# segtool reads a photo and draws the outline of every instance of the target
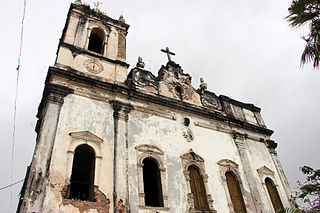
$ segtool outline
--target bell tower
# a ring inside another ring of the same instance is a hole
[[[127,69],[129,66],[126,62],[126,37],[129,26],[121,15],[118,20],[112,19],[98,9],[91,9],[90,6],[82,4],[79,0],[77,2],[71,5],[59,45],[55,65],[57,68],[79,72],[88,77],[99,78],[104,81],[113,82],[124,82],[127,75]]]
[[[111,201],[116,196],[113,190],[112,139],[106,138],[112,126],[112,114],[108,111],[113,109],[110,104],[106,92],[115,87],[123,87],[127,76],[127,70],[129,66],[126,62],[126,37],[129,26],[122,16],[117,20],[111,18],[97,8],[93,9],[88,5],[83,4],[78,0],[70,6],[66,22],[58,47],[56,60],[54,66],[49,67],[42,99],[38,109],[36,129],[37,139],[32,161],[28,168],[22,189],[17,212],[71,212],[75,209],[80,209],[80,213],[88,208],[95,209],[101,212],[108,212],[115,208]],[[98,91],[104,91],[97,96]],[[123,200],[121,193],[119,197]]]

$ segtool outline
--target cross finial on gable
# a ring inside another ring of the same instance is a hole
[[[169,63],[171,60],[171,56],[169,55],[175,55],[175,53],[171,52],[170,52],[168,47],[167,46],[165,50],[163,49],[161,49],[161,51],[166,53],[168,58]]]

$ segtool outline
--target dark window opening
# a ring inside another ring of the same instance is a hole
[[[233,207],[234,211],[234,212],[241,213],[245,213],[247,212],[245,206],[241,191],[240,186],[235,175],[231,172],[225,172],[228,189]]]
[[[178,72],[174,72],[174,74],[175,78],[179,79],[179,73]]]
[[[70,183],[70,189],[69,198],[90,201],[94,201],[94,181],[95,159],[95,154],[93,149],[89,145],[84,144],[79,146],[75,149],[73,162],[72,173]]]
[[[184,119],[184,124],[185,126],[189,126],[190,123],[190,119],[186,117]]]
[[[162,207],[164,206],[163,202],[163,198],[161,180],[160,171],[158,165],[156,161],[150,158],[145,158],[143,161],[143,178],[144,186],[145,202],[145,206]]]
[[[178,94],[180,100],[183,100],[183,95],[182,92],[183,94],[183,90],[180,86],[176,86],[175,89]]]
[[[97,28],[93,28],[95,29],[92,29],[89,40],[88,50],[101,54],[103,54],[103,49],[104,37],[104,32],[101,30]]]
[[[209,206],[208,204],[206,192],[202,176],[201,176],[199,171],[198,168],[197,168],[193,166],[189,166],[188,168],[190,180],[191,191],[193,195],[194,202],[194,206],[196,210],[209,210]]]
[[[273,181],[269,178],[266,178],[265,181],[268,192],[269,195],[272,202],[273,207],[276,212],[279,210],[283,209],[283,206],[279,195],[275,185]]]

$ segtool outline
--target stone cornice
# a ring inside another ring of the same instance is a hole
[[[232,117],[223,115],[218,112],[213,112],[203,107],[198,106],[184,102],[160,95],[153,95],[142,93],[131,88],[129,88],[124,85],[120,85],[102,81],[85,76],[84,74],[72,69],[66,70],[60,69],[56,67],[50,67],[47,78],[49,79],[53,75],[60,76],[70,80],[89,85],[95,87],[114,92],[125,96],[129,99],[135,98],[139,100],[145,101],[164,106],[168,107],[175,110],[179,110],[187,112],[208,118],[216,120],[221,121],[230,125],[237,127],[264,134],[269,136],[273,134],[272,130],[262,127],[257,126],[237,119]]]
[[[235,100],[223,95],[220,95],[219,98],[221,101],[226,101],[234,105],[236,105],[249,110],[256,112],[260,112],[261,110],[261,109],[253,105],[254,104],[243,103],[239,101]]]
[[[38,118],[39,118],[43,108],[47,102],[56,103],[54,104],[62,105],[63,103],[63,98],[67,95],[71,93],[73,93],[73,89],[66,87],[61,85],[51,84],[48,82],[46,82],[45,88],[43,93],[41,102],[38,108],[38,112],[36,116]]]
[[[77,54],[81,54],[88,55],[93,57],[98,58],[101,60],[107,61],[111,63],[118,64],[126,67],[127,69],[130,65],[125,62],[118,60],[114,60],[107,57],[105,57],[101,55],[93,53],[81,48],[79,48],[73,45],[66,43],[62,41],[60,41],[60,46],[67,48],[72,52]]]
[[[102,21],[113,23],[114,25],[123,27],[124,28],[127,30],[129,29],[130,25],[127,24],[118,20],[116,20],[108,16],[101,12],[91,8],[90,7],[89,5],[80,4],[76,4],[72,3],[70,7],[70,11],[74,9],[77,9],[84,13],[88,16],[91,15],[98,18]]]

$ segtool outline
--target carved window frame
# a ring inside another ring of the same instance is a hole
[[[68,186],[70,183],[71,176],[73,163],[74,153],[76,148],[80,145],[86,144],[92,148],[94,150],[95,154],[95,166],[94,187],[98,187],[100,183],[100,170],[102,160],[101,149],[103,142],[103,140],[89,131],[82,131],[80,132],[72,132],[68,134],[71,136],[71,141],[68,148],[67,153],[67,158],[66,177],[68,177],[67,181],[66,181]]]
[[[274,184],[277,191],[278,192],[281,203],[283,204],[283,202],[280,195],[279,190],[279,186],[276,181],[274,176],[275,172],[268,168],[269,167],[263,166],[258,169],[257,170],[258,173],[265,193],[269,203],[270,209],[275,213],[275,211],[271,200],[270,195],[269,193],[265,182],[266,178],[272,179],[271,180]]]
[[[211,195],[209,192],[208,180],[208,176],[205,172],[205,170],[204,159],[200,156],[195,153],[194,153],[192,149],[190,149],[189,152],[182,155],[180,157],[182,161],[183,173],[185,177],[187,183],[187,187],[188,195],[187,193],[188,210],[190,213],[194,213],[199,212],[195,209],[194,204],[193,195],[191,191],[191,187],[190,183],[191,179],[189,173],[190,175],[189,169],[188,171],[189,166],[194,166],[199,170],[200,174],[201,178],[202,177],[206,192],[206,196],[210,211],[198,211],[201,212],[216,212],[213,207],[213,200]]]
[[[138,191],[139,207],[146,209],[154,210],[158,210],[169,211],[168,202],[168,195],[166,179],[166,169],[164,166],[163,162],[163,158],[164,152],[157,147],[156,146],[147,144],[142,144],[144,145],[139,145],[134,148],[137,150],[137,162],[138,184]],[[160,173],[162,191],[163,201],[164,206],[160,207],[146,206],[145,203],[144,183],[143,180],[143,160],[146,158],[150,158],[154,160],[158,165],[158,166]]]
[[[227,204],[229,208],[229,212],[232,213],[234,213],[234,210],[230,195],[229,190],[227,184],[226,176],[226,172],[232,172],[235,177],[237,180],[240,187],[241,193],[242,196],[244,201],[245,207],[247,209],[249,209],[249,207],[246,201],[245,192],[242,180],[241,181],[239,170],[239,165],[231,160],[227,159],[223,159],[217,162],[217,163],[219,166],[220,175],[227,200]]]

